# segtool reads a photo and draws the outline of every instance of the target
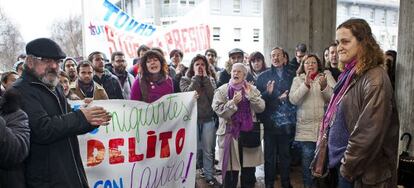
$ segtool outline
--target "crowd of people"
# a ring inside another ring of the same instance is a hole
[[[287,52],[280,46],[272,48],[270,56],[271,62],[267,65],[264,55],[256,50],[247,57],[243,49],[235,48],[230,50],[224,68],[218,67],[216,50],[211,49],[193,57],[188,67],[182,62],[185,53],[178,49],[171,50],[168,63],[161,48],[153,48],[143,45],[139,47],[132,68],[128,69],[124,52],[113,52],[108,60],[103,52],[93,52],[81,61],[66,56],[57,43],[47,38],[35,39],[26,45],[26,56],[20,56],[12,70],[1,75],[0,126],[0,187],[88,187],[86,176],[80,155],[77,135],[85,134],[97,127],[107,125],[111,119],[107,110],[98,106],[91,107],[86,105],[74,111],[66,100],[84,100],[86,104],[94,100],[120,99],[135,100],[151,103],[168,94],[181,92],[194,91],[198,106],[197,125],[197,170],[209,186],[235,188],[239,185],[247,188],[254,187],[256,181],[255,172],[257,166],[264,164],[265,187],[275,187],[275,181],[278,173],[282,188],[292,188],[290,174],[292,159],[291,148],[294,143],[299,147],[304,188],[322,186],[309,170],[322,137],[327,136],[329,173],[332,173],[329,184],[340,187],[396,187],[396,172],[399,126],[393,91],[395,73],[396,51],[388,51],[384,54],[375,40],[367,21],[360,19],[350,19],[338,26],[336,33],[336,41],[327,47],[321,59],[315,54],[308,52],[306,44],[301,43],[296,46],[294,57],[290,60]],[[217,144],[219,156],[214,156]],[[217,160],[221,169],[214,168]],[[214,178],[221,173],[221,181]]]

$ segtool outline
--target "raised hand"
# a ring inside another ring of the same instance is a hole
[[[270,94],[272,94],[274,89],[274,85],[275,81],[273,80],[269,80],[267,84],[266,91]]]
[[[280,100],[283,100],[287,98],[288,96],[288,92],[290,91],[286,90],[283,94],[278,97]]]
[[[232,99],[236,105],[242,100],[242,92],[240,91],[236,91],[234,94],[233,99]]]
[[[245,83],[243,87],[245,92],[245,95],[249,95],[251,90],[251,86],[252,87],[250,83],[246,82]]]
[[[326,75],[324,74],[320,76],[319,77],[319,83],[321,88],[320,88],[322,92],[326,87],[327,85],[327,82]]]
[[[307,87],[310,88],[312,79],[311,78],[311,74],[309,70],[306,74],[305,81],[306,82],[304,82]]]

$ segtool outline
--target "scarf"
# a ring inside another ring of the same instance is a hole
[[[338,79],[338,82],[334,89],[333,94],[330,101],[322,122],[322,126],[320,128],[318,140],[317,144],[319,144],[320,140],[322,137],[324,132],[328,127],[334,121],[334,117],[337,111],[338,104],[341,100],[345,93],[349,87],[352,79],[353,78],[356,71],[356,69],[355,65],[357,64],[357,59],[352,59],[351,62],[345,65],[345,69],[340,75]]]
[[[78,80],[78,85],[80,89],[86,98],[93,98],[94,88],[94,82],[92,81],[89,83],[85,83],[80,80]]]
[[[166,80],[166,79],[167,78],[160,73],[153,74],[149,73],[144,75],[146,75],[146,77],[141,76],[141,79],[139,79],[140,89],[141,91],[142,101],[147,102],[149,101],[149,88],[150,86],[152,90],[153,89],[157,86],[155,85],[160,85],[162,82]]]
[[[314,80],[318,74],[318,72],[316,72],[312,74],[311,73],[310,77],[313,81]]]
[[[241,91],[243,96],[241,101],[237,105],[237,111],[231,116],[231,120],[226,127],[226,131],[224,145],[224,151],[222,169],[222,180],[224,181],[227,169],[228,163],[230,159],[231,140],[239,138],[240,131],[249,131],[253,129],[253,121],[251,113],[250,105],[250,101],[246,98],[244,89],[243,88],[244,85],[247,84],[247,81],[244,81],[238,84],[234,84],[234,81],[231,79],[228,86],[228,99],[232,99],[235,93]]]

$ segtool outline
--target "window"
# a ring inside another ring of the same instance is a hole
[[[241,28],[234,28],[234,42],[240,42],[241,40]]]
[[[180,0],[180,4],[186,4],[186,0]]]
[[[395,26],[397,25],[398,21],[398,12],[393,11],[392,18],[392,25]]]
[[[356,5],[352,5],[350,8],[351,17],[358,17],[360,13],[360,7]]]
[[[391,46],[396,46],[396,35],[392,35]]]
[[[259,42],[260,29],[253,29],[253,42]]]
[[[240,0],[233,0],[233,12],[236,13],[240,13],[241,8],[241,4]]]
[[[210,1],[211,3],[211,10],[214,12],[220,12],[221,7],[220,4],[221,4],[220,0],[212,0]]]
[[[190,5],[195,5],[195,1],[193,0],[189,0],[188,3]]]
[[[374,9],[370,8],[368,10],[368,16],[369,22],[374,23],[374,19],[375,17],[374,13]]]
[[[386,12],[387,11],[383,10],[381,16],[381,24],[385,25],[386,23]]]
[[[164,2],[163,0],[164,4],[169,4],[170,2],[170,0],[164,0]]]
[[[253,14],[260,14],[261,10],[261,0],[253,0],[252,4],[253,2],[252,10]]]
[[[213,27],[213,41],[220,41],[220,28],[218,27]]]

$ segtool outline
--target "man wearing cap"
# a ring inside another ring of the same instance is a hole
[[[224,70],[220,72],[219,77],[217,84],[217,88],[218,88],[222,85],[228,83],[231,77],[231,69],[233,64],[236,63],[243,63],[244,57],[244,51],[238,48],[233,48],[235,49],[230,50],[228,54],[229,54],[229,59],[225,64],[225,68]],[[253,76],[249,73],[246,80],[250,82],[254,80]]]
[[[104,88],[110,100],[111,99],[124,99],[124,97],[122,93],[122,89],[118,78],[111,73],[111,72],[107,70],[105,71],[104,65],[104,61],[106,61],[106,57],[105,57],[104,53],[96,51],[89,54],[88,59],[92,63],[94,70],[94,75],[93,80]]]
[[[57,43],[47,38],[40,38],[29,42],[26,46],[27,57],[25,61],[22,77],[10,88],[17,90],[22,96],[23,109],[27,114],[29,118],[29,125],[31,133],[31,140],[29,155],[25,163],[25,174],[27,187],[71,187],[75,188],[88,187],[88,184],[79,151],[79,146],[77,135],[84,134],[94,129],[100,125],[107,125],[111,118],[108,112],[101,107],[96,106],[84,108],[74,112],[69,112],[70,106],[65,98],[62,86],[58,84],[59,61],[66,56]]]

